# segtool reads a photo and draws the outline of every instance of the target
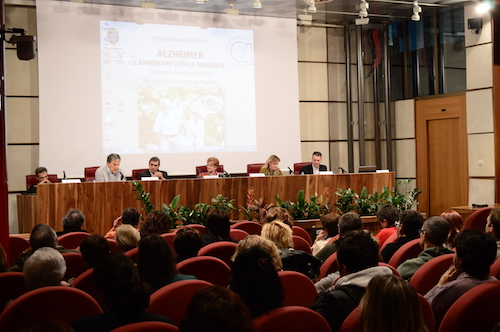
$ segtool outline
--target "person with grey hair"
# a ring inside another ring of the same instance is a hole
[[[95,182],[106,182],[121,181],[125,181],[126,179],[124,172],[120,167],[121,157],[117,154],[111,153],[113,154],[108,155],[107,160],[107,165],[101,167],[96,170],[95,177]]]
[[[28,290],[31,290],[48,286],[69,285],[66,283],[62,282],[62,280],[66,271],[66,263],[61,253],[56,249],[48,247],[43,247],[35,251],[25,262],[23,269],[23,274]]]
[[[168,179],[168,172],[159,170],[160,164],[160,159],[155,156],[149,159],[149,169],[143,171],[138,174],[138,179],[140,180],[144,177],[156,177],[160,180],[164,180]]]
[[[74,232],[86,232],[88,231],[81,229],[85,221],[85,217],[81,210],[75,209],[69,209],[62,221],[63,230],[56,233],[58,237],[67,233]]]
[[[449,230],[449,224],[447,220],[441,217],[435,216],[425,221],[420,232],[420,245],[423,250],[416,258],[409,259],[402,263],[397,269],[403,279],[409,280],[418,269],[425,263],[435,257],[445,254],[453,253],[454,252],[443,247],[443,244],[447,241]]]

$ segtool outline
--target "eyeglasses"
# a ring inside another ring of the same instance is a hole
[[[423,234],[425,231],[426,230],[420,229],[419,232],[421,234]]]
[[[396,226],[400,226],[401,224],[401,222],[399,221],[395,221],[394,225]]]

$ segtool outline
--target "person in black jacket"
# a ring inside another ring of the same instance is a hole
[[[157,177],[161,180],[164,180],[168,178],[168,172],[159,170],[160,163],[160,159],[158,157],[154,156],[149,161],[149,169],[141,172],[138,175],[138,179],[141,180],[143,176],[144,177]]]
[[[319,174],[320,171],[327,171],[327,167],[325,165],[321,165],[322,160],[322,156],[321,152],[315,151],[312,155],[312,163],[309,165],[302,167],[300,171],[300,174]]]

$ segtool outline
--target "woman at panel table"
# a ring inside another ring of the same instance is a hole
[[[262,167],[260,170],[260,173],[264,173],[267,176],[272,176],[283,175],[281,171],[278,166],[280,161],[280,158],[275,155],[271,155],[266,162]]]
[[[215,157],[211,157],[207,159],[207,163],[206,166],[207,168],[207,172],[198,174],[198,177],[203,177],[207,175],[219,175],[219,172],[218,174],[217,169],[219,165],[219,160]]]

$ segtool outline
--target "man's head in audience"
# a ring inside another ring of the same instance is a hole
[[[55,231],[51,227],[46,224],[39,224],[34,226],[30,236],[30,243],[33,250],[36,250],[43,247],[47,247],[56,248],[57,244],[57,236]]]
[[[376,215],[377,218],[380,222],[382,228],[391,227],[389,226],[394,226],[394,224],[399,218],[399,213],[396,207],[392,205],[388,204],[384,204],[386,205],[381,206],[377,212]]]
[[[158,172],[160,164],[160,160],[158,157],[154,156],[149,161],[149,171],[154,174],[154,173]]]
[[[85,217],[81,210],[75,209],[70,209],[66,214],[63,219],[62,221],[63,229],[66,231],[70,231],[81,230],[83,225],[85,221]]]
[[[495,208],[491,210],[490,214],[487,219],[487,222],[485,228],[485,232],[487,233],[491,233],[491,234],[498,242],[500,239],[500,208]]]
[[[424,218],[420,212],[413,210],[405,210],[400,213],[399,220],[399,224],[396,226],[398,237],[405,235],[409,238],[417,238],[424,222]]]
[[[312,155],[312,166],[315,168],[319,168],[320,165],[322,161],[322,156],[321,152],[315,151]]]
[[[121,157],[117,154],[111,153],[113,154],[108,155],[107,160],[107,165],[111,173],[115,174],[118,172],[121,160]]]
[[[338,222],[338,226],[339,234],[342,236],[348,232],[358,230],[362,230],[362,222],[360,216],[355,212],[347,212],[341,216]]]
[[[66,263],[61,253],[55,249],[48,247],[38,248],[25,262],[23,269],[23,274],[28,290],[49,286],[56,286],[60,285],[66,271]]]
[[[440,247],[446,242],[449,232],[449,225],[448,221],[441,217],[435,216],[427,219],[424,223],[420,232],[420,246],[424,249],[435,247]]]
[[[137,209],[133,207],[130,207],[125,209],[122,213],[122,224],[129,224],[135,227],[139,224],[141,215]]]
[[[102,235],[98,234],[92,234],[83,240],[80,245],[80,251],[82,255],[85,262],[89,268],[92,268],[98,258],[110,252],[110,247],[109,243]]]
[[[337,257],[339,265],[339,270],[342,276],[353,273],[372,267],[378,266],[379,256],[379,246],[376,240],[372,237],[370,233],[362,230],[358,230],[356,231],[352,231],[345,233],[337,251]]]
[[[174,244],[175,250],[178,256],[176,260],[181,261],[188,258],[197,256],[199,249],[203,246],[203,242],[201,233],[197,230],[193,228],[187,227],[181,227],[176,233],[174,239]]]
[[[48,172],[46,167],[39,167],[35,169],[35,174],[38,181],[38,183],[50,183],[48,175]]]
[[[465,272],[474,278],[482,280],[486,279],[489,274],[491,264],[492,265],[496,258],[497,247],[494,239],[489,235],[477,230],[469,229],[465,229],[456,236],[454,243],[456,250],[453,263],[460,272]]]

